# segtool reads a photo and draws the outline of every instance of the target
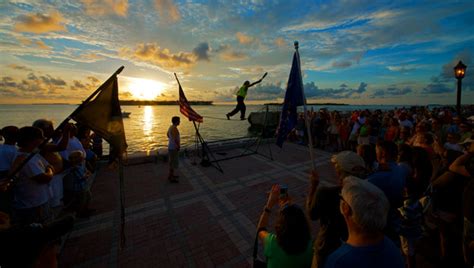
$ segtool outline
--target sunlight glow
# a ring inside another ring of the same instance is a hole
[[[143,120],[143,132],[145,136],[149,139],[152,139],[153,124],[154,120],[153,110],[152,106],[146,106],[144,107]]]
[[[141,100],[155,100],[163,91],[165,87],[164,83],[153,80],[144,79],[140,78],[132,78],[128,87],[131,94],[134,99]]]

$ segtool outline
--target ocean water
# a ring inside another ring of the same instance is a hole
[[[181,134],[182,146],[188,146],[194,144],[195,133],[193,124],[186,119],[179,111],[179,106],[122,106],[122,111],[131,112],[130,118],[124,118],[124,123],[129,153],[159,149],[167,146],[167,138],[166,133],[171,123],[171,116],[181,116],[181,124],[179,128]],[[194,106],[193,108],[204,117],[204,122],[200,126],[200,132],[204,139],[209,141],[223,139],[253,136],[257,133],[248,130],[250,126],[247,120],[241,121],[238,114],[233,117],[234,120],[226,120],[225,114],[232,110],[234,107],[230,105],[213,105],[209,106]],[[78,105],[0,105],[0,128],[9,125],[14,125],[19,127],[31,125],[36,119],[44,118],[52,120],[56,126],[71,114]],[[356,106],[352,105],[344,106],[319,106],[313,106],[313,109],[328,108],[329,110],[350,111],[357,109],[380,109],[385,110],[394,108],[395,106],[372,105],[364,106]],[[247,115],[251,112],[260,111],[264,111],[265,107],[262,105],[247,105]],[[279,108],[275,106],[270,108],[271,111]]]

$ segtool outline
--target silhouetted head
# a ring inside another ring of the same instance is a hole
[[[245,81],[244,84],[245,86],[249,86],[250,84],[250,82],[249,81]]]
[[[17,142],[19,147],[30,147],[34,148],[40,144],[43,140],[44,139],[43,132],[40,128],[27,126],[19,129],[18,134],[18,140]]]
[[[19,128],[15,126],[6,126],[0,130],[0,134],[4,137],[5,141],[5,144],[9,144],[12,145],[16,143],[18,134]]]
[[[172,117],[172,121],[171,119],[173,125],[179,125],[180,121],[180,117],[176,116]]]
[[[307,248],[311,239],[310,227],[307,219],[303,210],[295,205],[290,205],[281,209],[275,228],[276,232],[277,241],[280,246],[286,253],[291,255],[300,253],[304,252]]]
[[[47,137],[51,137],[53,135],[54,131],[53,123],[51,120],[43,119],[39,119],[35,121],[34,121],[32,125],[34,127],[36,127],[42,130],[44,135]]]

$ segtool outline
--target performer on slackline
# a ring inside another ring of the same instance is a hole
[[[241,120],[245,120],[245,116],[246,108],[244,101],[245,98],[247,94],[248,88],[253,86],[259,83],[264,79],[267,74],[268,73],[265,73],[260,80],[257,81],[253,83],[248,82],[250,81],[245,81],[244,83],[236,93],[237,97],[237,104],[234,110],[233,109],[230,113],[226,114],[227,119],[230,120],[230,116],[231,117],[240,111],[241,115],[240,118]]]

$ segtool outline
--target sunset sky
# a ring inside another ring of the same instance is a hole
[[[248,104],[282,100],[290,69],[294,40],[299,40],[306,95],[311,102],[335,102],[355,104],[455,104],[456,81],[453,75],[453,67],[461,59],[468,67],[463,83],[463,104],[474,103],[474,1],[347,1],[262,1],[245,1],[111,0],[9,1],[0,1],[0,103],[33,103],[56,102],[78,103],[121,66],[126,67],[119,77],[121,99],[143,99],[176,100],[177,88],[173,73],[177,72],[189,100],[212,100],[217,103],[234,101],[236,88],[246,80],[258,80],[265,71],[269,74],[261,85],[248,91]]]

